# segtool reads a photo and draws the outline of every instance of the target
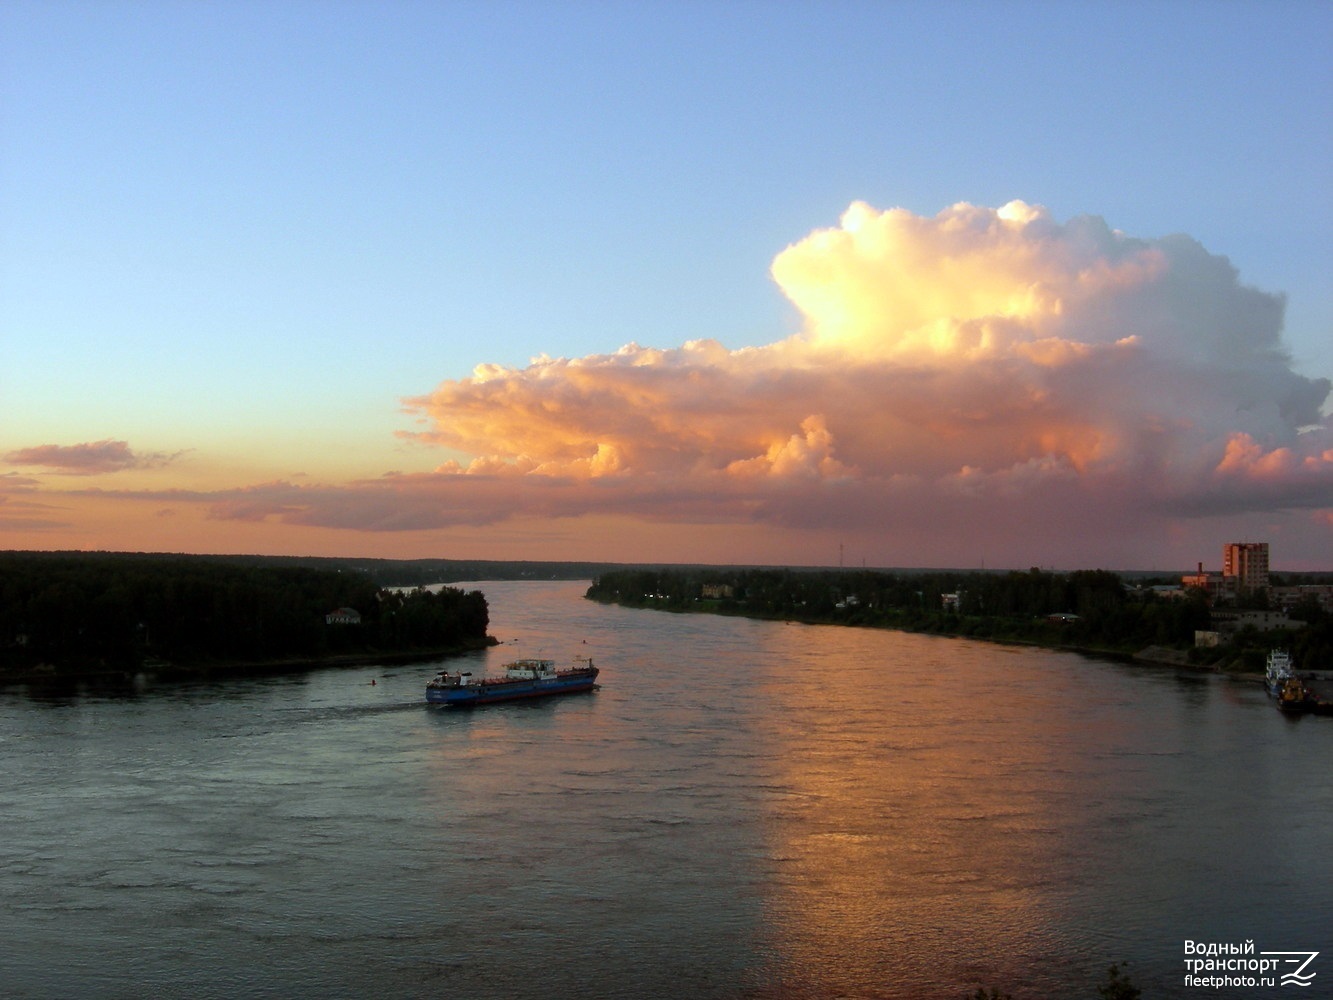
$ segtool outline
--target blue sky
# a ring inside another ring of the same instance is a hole
[[[0,11],[4,114],[0,124],[0,451],[122,438],[141,451],[191,454],[255,479],[303,471],[366,476],[437,465],[441,457],[393,437],[413,424],[399,403],[489,362],[521,368],[533,357],[607,354],[630,342],[667,349],[708,337],[732,349],[768,344],[799,331],[802,319],[768,275],[775,254],[837,220],[853,201],[931,216],[958,202],[997,207],[1016,199],[1043,206],[1060,222],[1087,213],[1136,238],[1185,233],[1233,263],[1244,283],[1287,296],[1285,342],[1301,375],[1333,375],[1333,124],[1333,6],[1326,2],[1108,3],[401,3],[9,2]]]

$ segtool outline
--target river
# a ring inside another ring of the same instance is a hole
[[[0,945],[5,995],[26,998],[452,997],[456,998],[966,998],[982,985],[1024,1000],[1094,997],[1110,962],[1124,962],[1146,998],[1333,996],[1333,718],[1284,718],[1260,689],[1213,676],[942,637],[606,607],[581,599],[586,583],[483,583],[500,646],[460,661],[486,671],[515,656],[595,657],[602,686],[597,693],[457,712],[423,705],[431,665],[353,668],[229,682],[147,685],[132,693],[0,691]],[[1318,951],[1311,988],[1187,985],[1186,942],[1253,944],[1256,951]]]

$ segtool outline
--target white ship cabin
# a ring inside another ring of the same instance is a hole
[[[428,687],[447,688],[470,686],[473,682],[472,672],[451,673],[447,671],[441,671],[432,681],[428,682]]]
[[[556,675],[555,661],[547,659],[521,659],[505,665],[505,674],[507,680],[535,680],[554,679]]]
[[[1286,650],[1271,650],[1268,657],[1266,674],[1269,681],[1281,682],[1294,675],[1289,654]]]

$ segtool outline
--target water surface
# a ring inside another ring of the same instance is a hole
[[[1184,940],[1254,942],[1259,950],[1319,949],[1316,984],[1333,985],[1333,718],[1284,719],[1258,689],[1216,678],[956,639],[604,607],[581,599],[586,583],[484,583],[500,647],[464,661],[488,670],[517,655],[593,656],[603,671],[598,693],[460,712],[424,706],[425,666],[318,671],[294,677],[149,687],[134,694],[0,691],[0,935],[6,991],[18,997],[487,997],[950,998],[995,985],[1020,1000],[1093,996],[1107,964],[1125,960],[1148,998],[1285,996],[1279,988],[1206,989],[1184,986]]]

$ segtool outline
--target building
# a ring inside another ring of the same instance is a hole
[[[1201,562],[1196,574],[1182,576],[1181,587],[1204,591],[1210,603],[1231,603],[1248,594],[1269,592],[1269,551],[1267,542],[1239,542],[1224,544],[1222,572],[1205,571]]]
[[[347,607],[341,607],[332,612],[326,614],[326,624],[331,625],[357,625],[361,624],[361,615],[354,609]]]
[[[1269,586],[1269,551],[1267,542],[1241,542],[1225,544],[1223,552],[1223,576],[1234,578],[1236,594],[1266,592]]]
[[[1297,629],[1305,627],[1305,622],[1291,619],[1281,612],[1253,610],[1238,610],[1218,611],[1214,610],[1211,617],[1215,629],[1224,636],[1233,634],[1247,627],[1263,632],[1285,629]]]
[[[734,586],[730,584],[714,583],[707,583],[702,585],[702,597],[705,599],[730,599],[734,597]]]
[[[1301,585],[1277,587],[1270,587],[1270,597],[1272,605],[1288,612],[1304,604],[1315,603],[1325,612],[1333,612],[1333,585],[1320,584],[1318,585]]]
[[[1196,574],[1181,576],[1181,587],[1187,590],[1202,590],[1211,604],[1233,600],[1236,595],[1234,579],[1217,572],[1205,571],[1201,562]]]

